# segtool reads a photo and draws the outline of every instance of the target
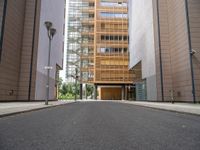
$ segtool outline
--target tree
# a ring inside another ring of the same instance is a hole
[[[74,95],[73,83],[68,83],[67,87],[68,89],[68,93]]]
[[[69,90],[68,89],[68,85],[65,83],[63,83],[62,86],[61,91],[60,91],[62,95],[66,95],[67,94]]]
[[[81,85],[77,84],[77,85],[74,83],[63,83],[61,78],[58,83],[59,88],[60,86],[59,90],[60,88],[59,92],[61,97],[65,97],[66,95],[66,99],[68,97],[72,97],[76,95],[78,96],[80,94],[80,90],[79,86]],[[76,89],[76,85],[77,87],[77,92]]]
[[[87,92],[87,96],[91,96],[93,93],[93,86],[91,85],[87,85],[87,89],[86,87]]]
[[[58,88],[60,92],[63,82],[63,80],[60,76],[57,82]]]

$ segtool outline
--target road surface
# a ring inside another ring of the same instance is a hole
[[[33,112],[26,113],[8,117],[0,118],[0,150],[200,150],[200,117],[196,116],[164,111],[142,107],[126,104],[110,102],[78,102],[76,103],[70,104]]]

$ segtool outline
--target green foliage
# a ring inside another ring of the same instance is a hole
[[[61,90],[62,82],[63,84],[63,80],[60,76],[57,82],[59,90],[60,88]]]
[[[63,95],[66,95],[68,92],[69,91],[68,86],[66,83],[63,83],[61,87],[60,93]]]
[[[66,100],[74,100],[75,98],[75,96],[71,94],[67,93],[66,95],[61,95],[60,94],[59,99]],[[78,95],[77,97],[79,97]]]
[[[59,79],[60,83],[58,83],[59,91],[59,99],[62,99],[71,100],[75,99],[75,94],[77,94],[77,99],[79,96],[79,91],[80,93],[79,85],[78,83],[77,88],[76,90],[76,86],[75,83],[70,83],[66,84],[68,83],[63,83],[61,79],[60,81]]]
[[[75,99],[75,95],[77,95],[77,99],[81,96],[79,96],[80,94],[80,84],[75,85],[75,83],[67,83],[63,82],[63,81],[60,77],[58,82],[59,94],[59,99],[68,100],[73,100]],[[87,97],[88,97],[92,96],[94,88],[93,85],[87,85]]]
[[[87,89],[86,87],[87,91],[87,96],[91,96],[93,93],[93,86],[91,85],[87,85]]]

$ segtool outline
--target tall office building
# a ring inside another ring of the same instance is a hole
[[[130,68],[140,68],[142,73],[141,78],[141,82],[136,83],[136,96],[138,100],[146,100],[173,101],[180,101],[195,102],[200,101],[200,43],[200,0],[129,0],[129,29],[130,43],[129,47],[130,51]]]
[[[129,59],[128,54],[129,53],[128,46],[128,17],[127,0],[69,0],[68,46],[67,55],[67,77],[69,78],[77,76],[80,83],[92,84],[98,92],[99,99],[133,99],[133,88],[132,84],[133,80],[137,80],[134,71],[128,71],[128,63]],[[75,68],[78,68],[77,75]],[[96,97],[97,93],[95,91],[94,96]]]
[[[53,68],[50,72],[50,90],[49,94],[50,98],[55,100],[57,95],[56,80],[57,79],[59,70],[62,68],[63,48],[63,43],[64,39],[63,34],[64,18],[64,14],[65,0],[60,0],[58,1],[52,0],[2,0],[0,2],[0,101],[26,100],[44,100],[46,97],[46,90],[47,72],[44,68],[48,65],[48,53],[49,41],[48,37],[47,30],[44,24],[45,21],[50,21],[54,24],[52,25],[58,30],[52,41],[51,61],[51,65]]]

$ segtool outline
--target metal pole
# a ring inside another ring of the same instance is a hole
[[[194,76],[194,69],[193,62],[192,47],[191,35],[190,24],[189,11],[188,0],[185,0],[185,5],[186,17],[187,25],[188,39],[189,47],[190,63],[191,72],[192,86],[192,91],[193,99],[193,103],[196,103],[196,90]]]
[[[75,70],[75,102],[77,99],[77,76],[78,78],[77,71],[77,67]]]
[[[47,68],[48,66],[47,71],[47,78],[46,91],[46,98],[45,105],[48,105],[49,95],[49,86],[50,76],[49,78],[50,74],[50,59],[51,45],[51,39],[49,36],[49,46],[48,59],[48,64]]]
[[[80,96],[80,100],[82,100],[83,96],[83,87],[81,82],[80,85],[80,94],[79,92]]]
[[[85,86],[85,95],[87,101],[87,83]]]

